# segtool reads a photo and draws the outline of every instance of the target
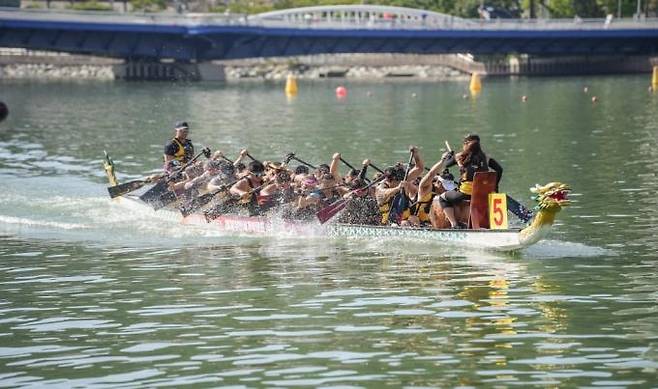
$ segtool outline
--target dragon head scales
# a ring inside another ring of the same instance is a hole
[[[537,209],[541,211],[557,213],[564,207],[569,205],[568,195],[571,189],[568,185],[558,182],[552,182],[543,186],[537,185],[529,190],[536,195],[532,197],[537,203]]]
[[[568,195],[571,189],[568,185],[558,182],[552,182],[542,186],[537,185],[529,190],[536,195],[532,197],[537,203],[535,208],[537,212],[530,225],[523,229],[520,233],[520,239],[522,243],[529,244],[536,242],[544,237],[554,222],[555,216],[561,209],[569,204]]]

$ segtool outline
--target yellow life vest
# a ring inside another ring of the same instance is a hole
[[[459,191],[467,195],[472,195],[473,183],[472,181],[462,181],[461,183],[460,181]]]
[[[434,192],[429,192],[418,201],[415,205],[417,210],[416,214],[421,222],[430,222],[431,204],[434,196]]]
[[[379,206],[379,210],[382,216],[381,221],[381,225],[388,225],[390,222],[389,218],[391,206],[392,202],[396,195],[393,195],[388,201],[383,204]],[[411,212],[408,206],[403,211],[401,216],[401,220],[407,220],[411,216]]]
[[[184,145],[176,138],[175,137],[171,139],[174,142],[178,145],[178,149],[174,155],[174,159],[180,161],[181,163],[184,162],[185,157],[186,153]]]
[[[380,223],[383,225],[387,225],[388,223],[389,216],[390,210],[390,202],[387,202],[379,206],[379,211],[381,214],[381,219]]]

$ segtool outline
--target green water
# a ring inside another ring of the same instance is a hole
[[[221,387],[655,387],[658,383],[658,256],[656,252],[658,225],[658,94],[647,93],[647,76],[488,80],[478,98],[463,98],[467,83],[347,83],[348,98],[338,101],[333,92],[340,82],[301,83],[299,97],[288,101],[281,85],[260,84],[34,83],[0,81],[0,99],[10,107],[10,117],[0,125],[0,387]],[[244,146],[258,158],[278,160],[291,151],[311,163],[326,163],[336,150],[355,165],[367,157],[381,167],[406,158],[408,144],[418,144],[428,165],[439,159],[445,139],[456,147],[466,132],[480,133],[486,152],[505,167],[502,190],[530,206],[529,186],[558,180],[573,185],[572,205],[561,213],[550,238],[512,257],[416,241],[340,240],[294,236],[249,237],[226,234],[204,227],[183,226],[165,215],[108,201],[100,160],[105,149],[113,156],[123,181],[159,168],[164,142],[173,135],[173,122],[188,120],[195,146],[207,145],[232,157]]]

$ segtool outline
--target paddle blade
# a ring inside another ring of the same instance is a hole
[[[402,218],[404,211],[408,208],[409,204],[407,196],[401,193],[396,194],[391,203],[389,214],[389,221],[394,223],[399,224]]]
[[[151,188],[138,198],[143,201],[152,206],[156,211],[178,200],[177,194],[169,189],[169,180],[173,177],[170,174],[169,179],[161,179]],[[181,174],[179,172],[174,174]]]
[[[118,197],[127,194],[140,188],[147,184],[147,182],[142,180],[137,180],[129,182],[110,187],[107,188],[110,196],[112,198]]]
[[[217,193],[218,192],[209,192],[194,199],[188,203],[180,207],[180,211],[183,217],[186,217],[193,213],[210,202]]]
[[[525,223],[529,222],[532,218],[533,214],[532,210],[530,210],[508,195],[507,196],[507,200],[508,210],[518,217],[521,221]]]
[[[325,223],[345,208],[347,204],[347,200],[342,199],[333,203],[317,212],[316,215],[321,224]]]
[[[167,191],[159,197],[157,201],[152,202],[151,205],[156,211],[167,206],[168,205],[174,202],[178,199],[176,195],[173,191]]]

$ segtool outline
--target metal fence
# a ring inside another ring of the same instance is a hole
[[[145,25],[204,26],[244,26],[315,29],[428,30],[446,29],[457,30],[604,30],[639,29],[658,29],[658,18],[631,18],[617,19],[610,17],[603,19],[496,19],[492,20],[476,19],[465,19],[428,11],[396,7],[361,5],[298,8],[255,15],[183,13],[177,14],[172,12],[150,13],[121,13],[109,11],[85,11],[0,8],[0,20],[47,21],[57,21],[91,23],[112,23]]]

